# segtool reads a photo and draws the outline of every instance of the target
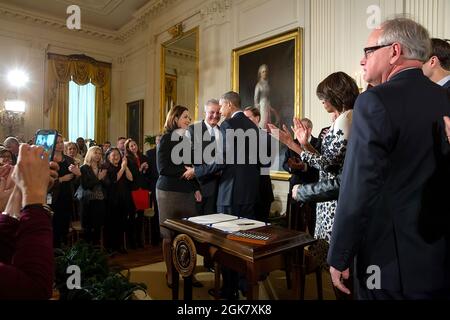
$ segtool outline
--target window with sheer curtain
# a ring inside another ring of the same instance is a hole
[[[95,86],[91,83],[81,86],[70,80],[69,87],[69,141],[75,142],[78,137],[82,137],[86,139],[94,139],[95,129],[95,94],[96,90]]]

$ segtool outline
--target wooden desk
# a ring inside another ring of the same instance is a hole
[[[262,275],[284,268],[286,264],[290,265],[293,272],[293,287],[296,297],[300,298],[300,270],[303,266],[303,247],[309,245],[316,241],[309,234],[288,229],[272,225],[256,229],[255,230],[272,234],[276,234],[276,239],[265,245],[256,245],[248,243],[231,240],[226,238],[226,233],[219,230],[185,220],[175,219],[168,219],[160,225],[178,234],[185,234],[191,237],[195,244],[198,254],[205,256],[215,252],[213,257],[215,262],[247,276],[248,285],[247,300],[258,300],[258,281]],[[178,300],[178,273],[173,266],[173,280],[172,299]],[[191,280],[185,281],[185,300],[191,299]],[[218,271],[216,268],[216,280],[219,276]]]

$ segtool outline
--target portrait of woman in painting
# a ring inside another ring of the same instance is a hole
[[[254,106],[259,109],[261,115],[260,124],[260,128],[267,129],[267,124],[275,121],[277,124],[279,121],[279,116],[277,111],[272,107],[270,97],[269,73],[269,69],[267,64],[261,64],[258,70],[258,81],[255,86],[254,95]],[[274,117],[274,119],[271,118]]]
[[[269,74],[269,70],[267,64],[262,64],[258,70],[258,81],[255,87],[254,96],[254,106],[259,109],[261,117],[260,118],[260,124],[261,128],[265,129],[270,119],[270,110],[271,106],[270,97],[270,88],[268,78]]]

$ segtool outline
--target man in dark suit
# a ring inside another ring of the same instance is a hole
[[[304,185],[319,181],[319,171],[316,169],[308,166],[300,160],[300,156],[295,152],[290,149],[286,149],[285,158],[283,164],[284,169],[292,175],[289,181],[289,186],[288,203],[290,206],[290,216],[289,218],[291,223],[290,227],[296,230],[305,231],[307,226],[310,234],[314,235],[316,217],[315,219],[315,212],[316,208],[314,203],[303,205],[299,202],[293,201],[291,196],[292,188],[296,185]],[[308,129],[309,140],[311,145],[318,151],[320,152],[319,139],[316,138],[311,134],[313,127],[312,121],[304,117],[301,121]],[[298,144],[297,140],[294,142]]]
[[[157,135],[155,139],[156,146],[145,153],[148,159],[149,168],[146,174],[148,178],[150,191],[151,191],[151,196],[150,196],[153,208],[155,213],[150,222],[151,228],[151,245],[158,245],[161,237],[160,233],[159,222],[159,214],[158,205],[156,199],[156,184],[158,180],[159,174],[157,167],[157,156],[156,158],[157,151],[157,147],[159,144],[162,135]]]
[[[205,119],[188,127],[189,133],[192,142],[194,166],[206,164],[204,154],[204,153],[211,149],[211,158],[215,157],[215,150],[218,148],[208,148],[212,144],[217,144],[216,137],[220,137],[220,129],[218,125],[221,117],[219,101],[215,99],[210,99],[205,106]],[[200,183],[202,196],[202,202],[197,203],[198,214],[200,215],[213,214],[218,212],[216,206],[218,187],[219,173],[208,175],[198,179]],[[218,147],[216,145],[212,147]]]
[[[219,103],[221,107],[220,112],[225,119],[220,127],[222,139],[222,152],[218,152],[219,157],[211,164],[199,165],[194,168],[188,168],[184,175],[185,179],[200,178],[222,171],[219,183],[217,206],[218,212],[242,217],[255,218],[255,205],[259,190],[260,165],[258,157],[259,128],[247,118],[241,109],[241,100],[239,94],[235,92],[227,92],[221,98]],[[225,298],[232,300],[238,297],[239,274],[229,269],[223,268],[222,272],[224,283],[220,295]],[[243,290],[245,290],[245,284],[243,284]]]
[[[450,92],[450,45],[449,40],[445,40],[434,38],[431,41],[432,51],[429,60],[424,64],[422,68],[425,75],[433,81],[445,88]]]
[[[220,172],[222,172],[219,182],[217,205],[217,211],[221,213],[230,214],[250,218],[254,218],[255,214],[254,209],[259,188],[260,165],[258,159],[258,128],[252,121],[247,118],[241,109],[241,103],[239,94],[232,92],[228,92],[222,96],[219,102],[221,107],[220,111],[225,120],[220,127],[220,132],[222,140],[222,150],[220,159],[216,159],[214,163],[194,166],[196,168],[188,168],[184,175],[185,178],[191,179],[195,176],[199,179]]]
[[[260,175],[260,181],[258,197],[255,207],[255,216],[257,220],[267,222],[269,221],[271,205],[275,198],[274,197],[273,189],[270,174],[270,166],[271,162],[265,166],[261,170],[268,171],[264,172]],[[260,137],[260,144],[262,141],[266,141],[267,147],[266,149],[272,158],[271,146],[271,142],[272,137],[268,134],[266,130],[259,127],[261,116],[259,109],[253,106],[245,107],[244,113],[259,129]]]
[[[450,261],[448,236],[440,225],[446,206],[444,189],[440,191],[434,183],[436,176],[442,181],[437,170],[443,164],[440,160],[442,149],[439,143],[445,136],[443,129],[443,116],[450,114],[450,102],[444,90],[424,76],[421,67],[429,58],[430,42],[427,30],[412,20],[399,18],[387,21],[370,34],[361,64],[365,72],[364,80],[375,87],[359,96],[354,108],[352,129],[346,157],[328,257],[333,284],[341,291],[351,293],[342,282],[349,277],[349,268],[356,256],[356,276],[355,289],[360,299],[422,299],[446,296],[449,290]]]

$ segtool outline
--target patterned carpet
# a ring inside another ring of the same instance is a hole
[[[148,296],[139,295],[139,299],[167,300],[171,300],[171,291],[167,286],[165,280],[165,274],[166,270],[163,262],[156,263],[135,268],[130,270],[130,280],[134,282],[141,282],[146,284],[148,288]],[[293,290],[288,290],[286,284],[286,280],[284,271],[276,271],[271,273],[266,281],[260,282],[259,289],[260,300],[293,300]],[[214,274],[208,271],[202,267],[203,263],[202,257],[198,256],[197,262],[196,275],[197,279],[204,284],[204,288],[193,288],[193,300],[214,300],[208,293],[208,289],[213,288],[214,284]],[[315,276],[312,274],[307,276],[305,300],[316,300],[317,296]],[[324,297],[325,300],[334,300],[335,296],[331,286],[331,282],[328,274],[323,273]],[[182,299],[183,285],[183,281],[180,281],[180,299]],[[242,295],[239,299],[246,299]]]

